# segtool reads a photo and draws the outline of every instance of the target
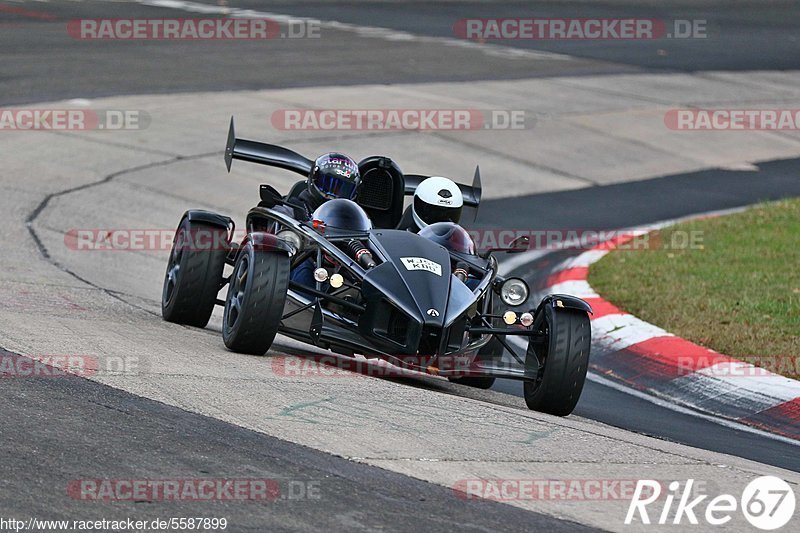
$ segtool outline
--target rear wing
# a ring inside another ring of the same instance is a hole
[[[231,118],[227,142],[224,157],[228,172],[230,172],[232,160],[237,159],[270,166],[292,171],[307,177],[311,172],[313,165],[313,161],[291,150],[275,145],[236,138],[235,133],[233,116]]]
[[[465,185],[458,183],[457,184],[463,195],[464,205],[478,208],[481,198],[481,184],[479,167],[476,166],[473,182],[471,186]],[[420,183],[430,176],[412,174],[404,174],[405,184],[405,195],[413,195]]]
[[[231,117],[229,131],[224,156],[226,167],[229,173],[233,159],[242,160],[292,171],[305,177],[309,175],[313,167],[313,161],[289,149],[279,146],[260,142],[236,138],[233,117]],[[476,167],[472,185],[457,184],[462,193],[465,205],[478,208],[481,198],[481,184],[479,167]],[[404,195],[413,195],[418,185],[430,176],[407,174],[404,177]]]

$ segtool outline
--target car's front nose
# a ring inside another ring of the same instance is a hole
[[[362,334],[387,348],[391,348],[391,353],[435,355],[460,349],[464,343],[468,310],[475,305],[476,297],[457,277],[448,274],[451,284],[436,288],[438,293],[432,293],[433,289],[422,282],[406,283],[398,269],[388,262],[370,271],[363,281],[362,288],[366,309],[359,321],[359,328]]]

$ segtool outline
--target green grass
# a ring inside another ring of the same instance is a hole
[[[684,223],[649,234],[649,249],[622,249],[611,252],[590,269],[589,282],[602,296],[629,312],[672,333],[727,355],[746,360],[775,372],[798,378],[800,354],[800,199],[758,205],[741,213]],[[678,246],[693,238],[694,245]]]

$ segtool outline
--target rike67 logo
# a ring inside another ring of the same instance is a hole
[[[693,479],[687,480],[682,489],[680,481],[669,482],[667,495],[662,495],[662,484],[654,480],[638,480],[624,523],[629,526],[636,519],[644,524],[675,525],[689,524],[699,525],[698,517],[702,517],[708,525],[723,526],[732,520],[735,513],[741,512],[750,524],[760,530],[775,530],[784,526],[793,518],[796,504],[795,495],[790,485],[784,480],[774,476],[762,476],[750,482],[743,491],[739,499],[730,494],[721,494],[708,501],[709,496],[703,493],[693,498]],[[663,507],[658,508],[663,500]]]

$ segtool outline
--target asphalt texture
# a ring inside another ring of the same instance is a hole
[[[688,216],[694,214],[740,207],[771,200],[800,196],[800,158],[759,163],[755,171],[740,171],[713,169],[634,182],[484,201],[478,210],[477,224],[482,227],[510,227],[508,213],[517,213],[519,228],[542,229],[617,229],[643,225]]]
[[[575,61],[485,56],[455,46],[445,54],[416,40],[400,44],[339,30],[326,30],[326,39],[275,40],[267,43],[229,42],[205,46],[188,43],[76,41],[66,33],[66,23],[73,18],[127,18],[186,17],[186,12],[128,2],[90,2],[31,2],[0,4],[0,45],[3,67],[0,77],[0,106],[68,98],[289,87],[527,78],[540,76],[657,71],[791,69],[800,67],[800,11],[792,1],[724,8],[724,3],[670,8],[617,2],[585,4],[581,2],[531,4],[527,2],[457,3],[313,2],[230,2],[237,7],[396,29],[434,37],[451,38],[453,21],[468,17],[536,16],[541,17],[631,16],[709,20],[708,39],[618,43],[504,41],[501,46],[575,55]],[[362,529],[418,530],[497,530],[579,530],[580,526],[500,504],[456,498],[451,490],[326,454],[78,378],[4,379],[0,388],[0,435],[7,450],[0,500],[3,516],[45,515],[49,518],[112,517],[226,516],[238,530],[261,531],[266,521],[273,530]],[[759,164],[759,172],[707,171],[633,183],[484,202],[478,219],[481,226],[508,226],[508,212],[518,213],[514,227],[602,229],[624,227],[800,194],[800,161],[788,160]],[[575,414],[640,433],[800,471],[796,447],[679,414],[589,381]],[[75,501],[65,496],[69,480],[96,477],[196,477],[198,472],[207,477],[266,477],[286,481],[324,481],[320,500],[197,504],[182,502],[112,503]],[[502,382],[495,389],[516,395],[521,384]]]
[[[407,3],[365,2],[262,2],[252,0],[239,4],[254,8],[369,26],[385,27],[426,35],[445,37],[454,36],[454,24],[461,19],[535,18],[540,19],[616,19],[653,19],[665,22],[667,29],[674,29],[673,21],[705,21],[703,38],[670,38],[626,41],[505,39],[489,41],[506,46],[567,54],[585,59],[630,66],[648,70],[696,71],[701,70],[763,70],[796,68],[800,59],[800,39],[797,35],[800,13],[796,2],[738,2],[732,10],[730,2],[653,2],[629,1],[563,2],[554,1],[480,2],[427,2],[419,1]]]
[[[72,98],[90,98],[128,94],[161,94],[165,93],[381,83],[409,83],[427,81],[468,81],[478,79],[513,79],[537,76],[633,71],[637,69],[622,65],[616,66],[593,60],[558,61],[491,57],[492,61],[475,61],[474,51],[454,47],[445,51],[417,41],[388,41],[378,38],[362,38],[350,31],[320,28],[320,38],[274,39],[263,41],[229,40],[197,43],[182,41],[79,40],[69,36],[67,26],[70,20],[86,18],[128,18],[135,19],[204,17],[219,18],[220,14],[206,15],[130,2],[112,3],[89,0],[81,3],[24,3],[24,14],[0,7],[0,44],[4,67],[0,79],[0,103],[8,105]],[[267,2],[250,3],[255,10],[267,11],[274,7]],[[370,5],[351,6],[356,11],[369,10]]]
[[[393,29],[417,35],[455,39],[453,26],[459,19],[518,17],[563,18],[601,18],[636,17],[669,21],[676,20],[707,20],[706,38],[688,39],[550,41],[534,40],[502,40],[486,45],[572,55],[571,61],[490,56],[476,62],[474,51],[452,47],[444,51],[415,40],[388,40],[325,27],[319,31],[324,38],[282,39],[194,43],[175,41],[99,41],[74,39],[67,31],[68,21],[84,18],[220,17],[218,10],[204,15],[196,6],[218,8],[218,2],[206,0],[192,3],[194,12],[132,2],[87,2],[27,2],[0,7],[0,44],[4,67],[0,79],[0,103],[7,105],[68,98],[87,98],[115,95],[378,83],[408,83],[428,81],[467,81],[481,79],[515,79],[541,76],[658,71],[789,69],[800,66],[800,13],[795,2],[740,2],[731,10],[728,2],[674,2],[675,7],[630,1],[570,2],[309,2],[227,1],[228,7]]]
[[[736,208],[764,201],[800,196],[800,159],[761,163],[757,171],[712,170],[622,184],[496,200],[488,200],[480,206],[477,224],[482,227],[509,227],[507,220],[509,212],[526,214],[515,228],[537,230],[611,230],[644,225],[704,212]],[[662,407],[595,382],[588,380],[574,414],[636,432],[705,449],[731,454],[800,472],[800,457],[797,446],[735,429]],[[521,383],[499,379],[493,390],[522,396]],[[516,274],[525,276],[532,285],[538,273],[529,267],[523,267]]]
[[[263,531],[267,523],[271,531],[362,530],[390,529],[394,531],[489,531],[501,522],[506,530],[586,531],[590,528],[486,500],[463,498],[450,489],[334,456],[149,400],[76,376],[15,379],[6,375],[0,393],[4,407],[0,412],[0,436],[5,450],[3,482],[0,486],[0,509],[3,517],[27,520],[30,516],[52,520],[168,520],[173,517],[226,518],[229,531]],[[278,485],[262,500],[257,492],[244,492],[253,499],[175,500],[151,499],[106,501],[79,498],[79,493],[67,487],[86,479],[141,480],[270,480]],[[1,350],[4,361],[15,355]]]

